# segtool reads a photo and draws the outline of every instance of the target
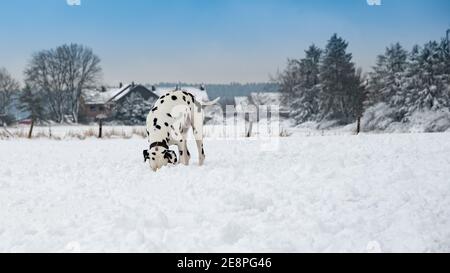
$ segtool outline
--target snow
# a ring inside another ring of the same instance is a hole
[[[98,135],[99,125],[94,123],[91,125],[67,125],[53,124],[50,126],[35,126],[33,130],[33,138],[51,138],[60,140],[61,139],[83,139],[91,137],[95,138]],[[139,136],[144,137],[146,136],[145,126],[130,126],[108,125],[102,125],[103,137],[108,138],[130,138]],[[19,125],[7,128],[8,132],[16,137],[27,138],[29,130],[29,125]],[[0,128],[0,141],[7,138],[10,135]]]
[[[192,157],[190,166],[167,167],[154,174],[143,162],[142,151],[146,146],[146,140],[136,138],[100,140],[95,139],[58,141],[45,139],[0,141],[0,252],[44,251],[59,252],[121,251],[144,252],[348,252],[382,251],[387,252],[450,252],[450,145],[448,133],[433,134],[406,134],[314,136],[304,137],[297,135],[279,139],[278,150],[270,151],[261,149],[261,141],[242,139],[217,140],[208,138],[205,143],[206,161],[204,167],[197,166],[195,144],[190,142]]]
[[[368,132],[404,132],[411,132],[415,133],[422,132],[443,132],[450,131],[450,112],[444,109],[432,111],[430,110],[416,111],[408,118],[408,122],[395,122],[396,110],[383,103],[379,103],[367,109],[364,114],[361,121],[363,131]]]
[[[252,92],[250,95],[252,99],[253,102],[257,105],[280,105],[281,103],[281,93],[277,92]]]

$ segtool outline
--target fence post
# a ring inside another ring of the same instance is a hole
[[[360,132],[361,118],[361,116],[358,116],[357,121],[357,125],[356,134],[357,136]]]
[[[98,138],[102,138],[102,119],[100,119],[99,122],[99,129]]]
[[[103,120],[107,118],[108,117],[104,114],[100,114],[96,116],[97,120],[99,121],[99,125],[98,138],[102,138],[102,130]]]
[[[32,133],[34,125],[34,119],[31,119],[31,123],[29,132],[28,137],[30,140],[32,137]]]

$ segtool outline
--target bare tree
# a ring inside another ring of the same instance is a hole
[[[3,123],[8,114],[8,109],[12,102],[12,100],[14,92],[18,91],[19,89],[19,83],[14,79],[11,76],[6,69],[2,68],[0,68],[0,122]]]
[[[65,57],[68,75],[67,80],[67,90],[70,94],[70,102],[71,114],[75,122],[78,122],[78,117],[80,100],[83,89],[93,87],[101,74],[100,59],[99,57],[95,55],[91,49],[77,44],[72,44],[70,45],[63,45],[60,49]]]
[[[35,89],[45,93],[52,116],[56,121],[61,122],[64,120],[64,115],[68,114],[71,115],[74,122],[78,122],[78,116],[80,99],[83,89],[92,87],[96,82],[100,76],[101,72],[100,61],[99,57],[95,55],[91,49],[82,45],[74,44],[60,46],[55,49],[41,51],[33,55],[32,59],[25,71],[26,83]]]
[[[45,94],[46,101],[50,116],[54,120],[62,123],[64,114],[64,106],[67,97],[64,88],[64,80],[63,80],[65,71],[62,67],[61,60],[58,60],[56,54],[51,50],[46,50],[33,54],[32,59],[25,71],[25,83],[30,86],[29,87]]]

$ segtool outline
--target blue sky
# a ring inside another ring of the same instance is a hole
[[[398,41],[408,48],[417,43],[422,44],[429,40],[436,40],[445,35],[445,30],[450,27],[450,0],[381,0],[381,6],[369,6],[366,0],[143,0],[81,0],[81,6],[69,6],[65,0],[2,0],[0,4],[0,67],[6,67],[18,80],[23,78],[23,71],[33,52],[54,47],[66,43],[76,42],[89,46],[102,58],[103,82],[109,84],[132,81],[150,83],[164,81],[202,82],[213,83],[268,81],[278,70],[282,70],[288,58],[298,58],[303,56],[304,49],[313,42],[322,47],[334,31],[347,40],[355,62],[366,71],[373,65],[376,55],[382,52],[387,45]]]

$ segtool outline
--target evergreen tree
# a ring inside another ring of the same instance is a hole
[[[413,48],[410,58],[408,70],[404,83],[404,88],[406,92],[404,105],[406,110],[404,121],[407,121],[409,116],[418,111],[429,110],[435,111],[446,108],[450,106],[449,83],[449,76],[447,64],[449,63],[449,56],[446,54],[448,43],[443,41],[440,44],[435,41],[428,42],[421,50],[418,46]]]
[[[352,54],[346,52],[348,45],[346,41],[334,34],[328,42],[324,54],[323,60],[320,69],[320,77],[322,89],[319,102],[319,115],[321,119],[337,120],[343,123],[348,123],[354,121],[356,117],[355,110],[357,106],[355,104],[356,98],[360,96],[358,86],[360,86],[359,80],[355,77],[356,73],[354,65],[352,61]]]
[[[27,118],[31,119],[31,124],[29,133],[28,137],[31,138],[32,134],[33,128],[36,122],[43,121],[45,120],[45,112],[43,108],[41,95],[37,92],[33,92],[29,85],[26,85],[21,94],[19,98],[20,104],[19,109],[23,112],[27,113]]]
[[[433,41],[426,44],[423,49],[420,56],[421,66],[421,80],[422,86],[418,93],[417,100],[415,104],[416,107],[421,110],[437,110],[447,106],[448,104],[448,98],[446,91],[445,81],[448,76],[444,74],[443,62],[444,62],[440,53],[439,43]]]
[[[448,75],[446,76],[450,75],[450,41],[446,39],[448,38],[443,38],[441,41],[439,48],[439,56],[441,61],[439,69],[441,74]],[[449,78],[446,79],[449,80]]]
[[[406,95],[403,84],[406,71],[408,67],[408,52],[398,43],[387,47],[384,54],[377,57],[377,62],[373,72],[371,74],[371,78],[368,89],[368,102],[370,106],[380,102],[383,102],[397,109],[397,115],[396,119],[399,121],[402,120],[406,112],[405,105],[405,101]]]
[[[320,90],[319,79],[320,60],[322,52],[322,50],[313,44],[305,52],[305,58],[301,59],[299,63],[298,84],[294,88],[294,97],[291,106],[292,110],[291,114],[298,123],[314,119],[318,112],[318,98]]]

